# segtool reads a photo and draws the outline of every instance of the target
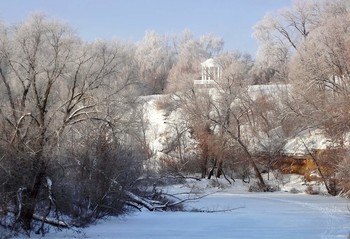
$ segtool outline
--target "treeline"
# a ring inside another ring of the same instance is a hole
[[[214,158],[218,169],[233,158],[253,169],[262,189],[267,188],[261,176],[255,153],[249,146],[251,142],[242,133],[242,129],[250,131],[260,143],[261,130],[271,139],[270,131],[282,126],[287,138],[308,127],[316,127],[324,130],[341,149],[334,167],[340,178],[349,178],[346,144],[349,130],[349,34],[350,20],[349,7],[345,0],[331,1],[303,1],[274,15],[268,15],[255,26],[255,35],[261,44],[256,60],[247,54],[237,52],[223,52],[224,39],[211,35],[194,38],[190,31],[186,30],[180,35],[163,35],[148,31],[143,40],[137,43],[127,43],[116,40],[87,42],[83,40],[67,25],[35,15],[21,23],[13,25],[0,24],[0,33],[0,222],[4,227],[18,230],[43,232],[45,223],[58,226],[83,225],[103,216],[123,213],[126,205],[137,207],[141,205],[154,209],[146,200],[142,164],[150,155],[144,133],[145,123],[139,96],[166,93],[176,93],[185,111],[192,131],[204,152],[198,161],[203,163],[202,172],[205,176],[208,170],[207,161]],[[193,93],[193,80],[200,77],[200,62],[214,56],[222,66],[224,74],[218,86],[219,97],[213,98],[204,92]],[[247,86],[258,84],[281,84],[292,86],[293,91],[274,101],[264,98],[252,99]],[[267,159],[279,152],[280,138],[273,143],[262,144],[270,154]],[[61,220],[63,216],[70,219],[67,224]],[[341,185],[341,189],[348,190],[347,185]]]

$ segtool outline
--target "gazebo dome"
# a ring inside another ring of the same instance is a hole
[[[205,67],[209,67],[207,68],[214,67],[220,67],[220,65],[212,58],[210,58],[208,59],[200,64],[202,65],[200,66]]]

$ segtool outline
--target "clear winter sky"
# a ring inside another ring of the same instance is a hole
[[[57,19],[66,22],[76,30],[79,36],[86,40],[103,39],[110,39],[115,38],[125,40],[137,41],[141,40],[147,30],[154,30],[159,33],[180,33],[186,28],[192,31],[196,37],[210,33],[224,38],[226,50],[238,49],[255,55],[257,48],[257,42],[252,38],[253,26],[268,12],[274,12],[278,9],[292,5],[292,0],[0,0],[0,20],[10,23],[14,23],[25,20],[31,14],[37,12],[44,12],[51,19]]]

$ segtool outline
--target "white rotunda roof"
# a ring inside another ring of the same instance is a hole
[[[220,67],[220,65],[212,58],[210,58],[205,61],[201,63],[202,67]]]

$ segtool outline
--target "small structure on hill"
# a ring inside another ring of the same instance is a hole
[[[222,67],[213,59],[211,58],[201,63],[202,68],[202,72],[201,79],[199,80],[194,80],[194,85],[208,86],[212,86],[214,85],[221,79],[222,75]]]

